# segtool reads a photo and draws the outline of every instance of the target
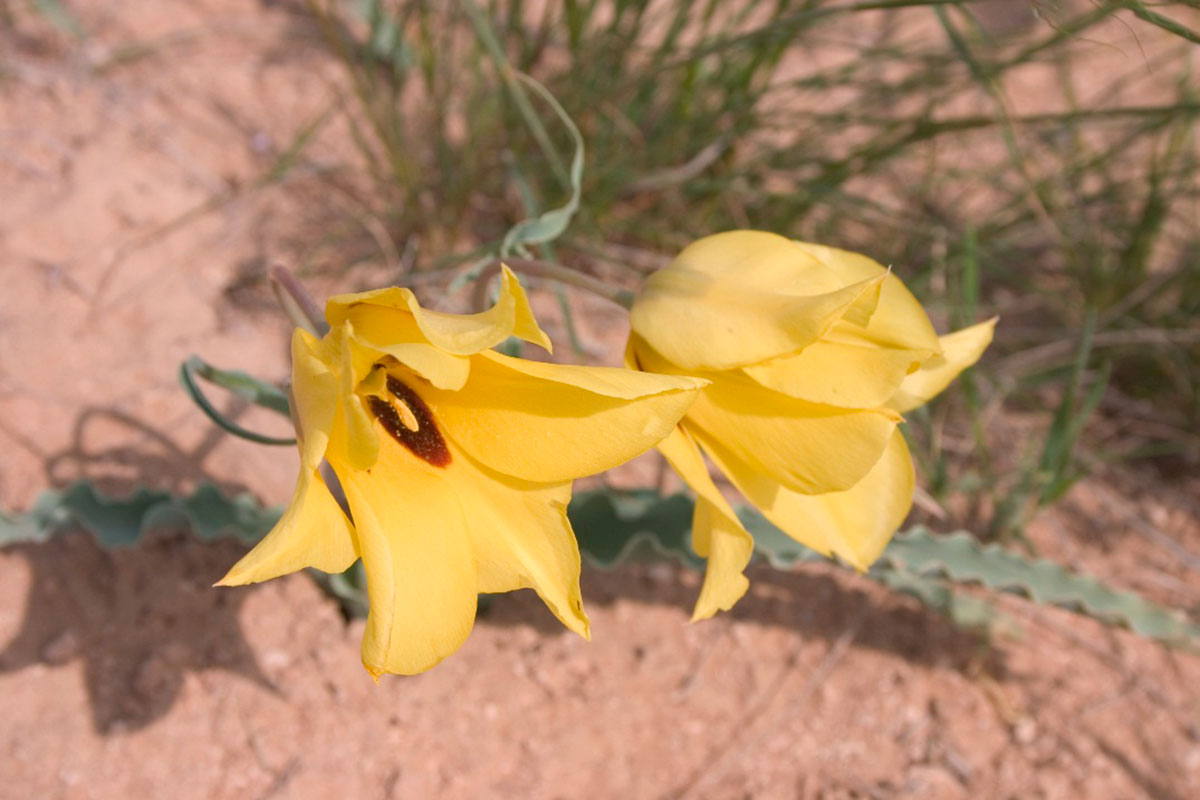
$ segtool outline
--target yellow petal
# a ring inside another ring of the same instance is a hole
[[[697,498],[693,516],[693,543],[698,552],[702,549],[707,561],[704,581],[693,611],[692,622],[711,617],[719,610],[729,610],[747,591],[749,583],[743,572],[753,553],[753,541],[741,525],[740,521],[721,512],[713,504],[702,498]]]
[[[369,371],[374,355],[358,344],[348,323],[342,323],[332,329],[328,338],[332,347],[337,347],[339,360],[336,372],[339,381],[338,410],[334,417],[328,456],[331,463],[344,463],[355,469],[364,470],[372,466],[378,458],[380,442],[374,421],[364,408],[356,390]]]
[[[799,353],[745,367],[744,371],[760,384],[776,391],[811,402],[849,408],[869,408],[884,404],[896,391],[907,374],[929,357],[928,351],[916,351],[882,347],[871,344],[861,345],[822,340],[807,347]]]
[[[818,295],[838,290],[860,279],[847,280],[835,270],[810,253],[799,243],[774,233],[754,230],[736,230],[707,236],[693,242],[683,249],[665,270],[684,270],[703,274],[724,285],[757,291],[798,296]]]
[[[910,510],[915,482],[911,458],[902,435],[898,429],[893,434],[882,457],[859,483],[845,491],[816,495],[805,495],[788,490],[746,464],[717,442],[708,452],[739,489],[771,521],[794,539],[826,555],[835,554],[860,570],[865,570],[877,559]]]
[[[302,467],[293,498],[282,517],[269,533],[226,574],[217,585],[231,586],[263,581],[309,567],[332,573],[339,573],[347,569],[359,557],[354,530],[316,470]]]
[[[740,372],[698,372],[699,376],[711,379],[687,413],[687,426],[701,445],[707,449],[710,439],[722,442],[753,467],[798,492],[812,494],[846,489],[858,482],[879,459],[900,416],[888,409],[850,409],[812,403],[767,389]],[[638,362],[651,371],[672,368],[644,346],[637,351]]]
[[[478,588],[475,561],[461,505],[451,484],[393,440],[383,440],[379,461],[368,471],[338,470],[356,526],[365,571],[370,609],[362,645],[362,660],[366,669],[377,678],[384,673],[415,674],[431,668],[463,645],[474,623]]]
[[[869,337],[879,344],[906,349],[938,351],[937,336],[923,308],[899,279],[874,260],[864,255],[818,244],[796,241],[795,245],[834,271],[847,283],[860,281],[886,274],[876,308],[867,321],[860,323]]]
[[[362,304],[409,312],[427,342],[448,353],[458,355],[471,355],[499,344],[512,335],[551,350],[550,339],[537,325],[524,292],[512,271],[503,266],[500,292],[496,304],[489,310],[477,314],[461,315],[423,309],[410,289],[393,288],[333,297],[326,304],[326,318],[332,327],[348,319],[351,308]]]
[[[733,510],[713,482],[699,450],[694,442],[682,427],[678,427],[657,446],[671,466],[698,495],[692,521],[692,545],[697,554],[707,559],[705,577],[692,617],[693,621],[710,617],[720,610],[729,610],[747,591],[749,583],[743,573],[753,554],[753,539],[744,529]]]
[[[315,470],[326,453],[337,407],[337,378],[320,357],[315,337],[302,329],[295,329],[292,340],[292,369],[291,406],[301,454],[302,469]]]
[[[353,336],[361,345],[379,354],[389,355],[440,388],[455,390],[460,389],[466,381],[471,360],[465,356],[452,354],[429,343],[411,312],[377,305],[360,303],[350,305],[345,311],[345,321],[352,326]]]
[[[540,482],[556,482],[604,471],[650,448],[668,433],[686,411],[702,381],[602,367],[567,366],[506,357],[491,351],[474,356],[468,381],[460,393],[431,389],[425,393],[449,437],[483,464],[504,474]]]
[[[922,365],[921,369],[908,376],[888,403],[890,407],[902,413],[926,403],[949,385],[962,371],[975,363],[992,340],[997,318],[989,320],[944,336],[940,338],[942,354],[934,357]]]
[[[569,481],[552,484],[537,484],[502,475],[474,462],[464,453],[453,464],[451,477],[470,516],[469,530],[478,570],[478,592],[495,593],[532,587],[565,627],[586,638],[590,638],[588,617],[584,614],[579,583],[581,562],[577,543],[566,514],[572,488]]]
[[[631,311],[631,325],[636,334],[663,357],[684,370],[734,368],[799,351],[824,335],[835,323],[858,304],[875,305],[882,275],[822,294],[800,296],[750,289],[716,280],[699,272],[667,267],[648,277]]]

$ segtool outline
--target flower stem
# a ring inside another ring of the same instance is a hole
[[[635,295],[628,290],[614,286],[578,271],[554,263],[532,259],[507,257],[492,262],[483,268],[476,279],[474,293],[474,307],[482,311],[488,304],[487,290],[492,278],[499,274],[502,264],[506,264],[516,272],[553,280],[579,288],[606,299],[628,310],[632,307]]]
[[[277,301],[288,318],[298,327],[303,328],[319,338],[329,331],[329,327],[325,321],[321,308],[290,270],[280,265],[273,265],[268,272],[271,287]]]

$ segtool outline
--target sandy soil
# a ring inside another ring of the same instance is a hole
[[[1002,600],[1020,631],[986,645],[905,599],[834,567],[808,566],[793,574],[755,572],[752,591],[733,613],[700,625],[687,624],[697,578],[664,566],[584,574],[584,590],[595,627],[592,644],[564,632],[528,591],[499,598],[461,652],[427,675],[373,683],[357,661],[361,623],[344,624],[335,606],[303,575],[236,591],[207,588],[240,555],[237,545],[204,546],[166,530],[134,550],[104,553],[82,535],[0,551],[0,798],[655,797],[1186,798],[1200,796],[1200,660],[1062,612]],[[90,39],[76,47],[35,16],[0,34],[0,505],[25,508],[41,488],[85,475],[116,491],[142,484],[181,490],[207,479],[281,503],[290,493],[296,463],[290,451],[253,446],[216,433],[178,390],[174,370],[189,353],[272,377],[285,375],[285,324],[242,285],[246,276],[274,258],[297,264],[315,245],[314,223],[338,211],[333,201],[305,188],[305,174],[265,187],[255,183],[299,127],[325,109],[336,70],[316,46],[303,17],[288,3],[166,0],[154,4],[78,3]],[[1118,475],[1089,481],[1036,521],[1030,534],[1045,554],[1177,607],[1200,608],[1200,571],[1173,548],[1200,553],[1196,482],[1171,485]],[[340,158],[333,128],[309,152],[314,164]],[[248,412],[247,425],[279,424]]]

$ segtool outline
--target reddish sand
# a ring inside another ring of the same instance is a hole
[[[167,530],[134,550],[102,553],[83,534],[0,553],[0,798],[657,797],[1186,798],[1200,796],[1200,660],[1063,612],[1005,598],[1000,604],[1021,630],[986,645],[905,598],[832,566],[808,566],[792,574],[756,570],[751,591],[734,612],[700,625],[687,623],[697,577],[665,566],[584,573],[585,598],[594,623],[593,643],[566,633],[528,591],[498,598],[462,651],[428,674],[374,684],[357,659],[362,623],[344,624],[335,606],[303,575],[234,591],[208,588],[241,552],[232,542],[209,547]],[[0,31],[0,187],[0,506],[24,509],[40,489],[84,475],[117,492],[139,484],[181,490],[207,479],[280,503],[290,495],[296,461],[289,450],[259,447],[218,434],[181,394],[174,375],[179,361],[195,351],[217,364],[285,376],[285,322],[244,279],[275,258],[297,264],[319,247],[323,224],[348,210],[313,177],[312,165],[337,163],[349,152],[343,132],[331,126],[312,147],[309,167],[265,189],[250,187],[300,126],[327,106],[338,72],[290,3],[164,0],[154,3],[75,3],[91,38],[70,46],[47,22],[22,11],[15,29]],[[1196,484],[1169,489],[1117,475],[1087,481],[1034,523],[1030,535],[1045,554],[1176,607],[1200,607],[1200,572],[1170,548],[1200,553]],[[619,340],[620,321],[580,302],[586,324]],[[263,413],[247,412],[246,425],[282,427]]]

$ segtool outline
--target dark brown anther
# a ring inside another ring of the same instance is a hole
[[[443,468],[449,465],[452,459],[447,445],[428,406],[411,388],[397,378],[388,375],[386,385],[388,390],[398,402],[403,403],[411,413],[417,424],[417,429],[413,430],[406,426],[394,405],[386,400],[373,396],[368,398],[369,408],[387,431],[400,443],[418,457],[434,466]]]

